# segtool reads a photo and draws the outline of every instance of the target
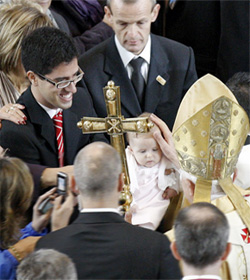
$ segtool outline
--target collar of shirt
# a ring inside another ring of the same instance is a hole
[[[112,212],[116,213],[120,215],[119,211],[117,209],[113,208],[85,208],[83,209],[79,212],[84,213],[90,213],[105,212]]]
[[[50,117],[51,119],[57,114],[61,111],[63,110],[59,108],[55,109],[52,109],[45,106],[38,102],[38,103],[47,113]]]
[[[217,280],[221,280],[221,278],[219,276],[215,275],[194,275],[190,276],[185,276],[181,279],[184,280],[188,280],[203,279],[210,279]]]
[[[151,36],[149,36],[148,41],[145,47],[142,52],[138,55],[134,55],[134,54],[128,51],[122,46],[117,38],[117,36],[115,36],[115,43],[118,50],[119,54],[126,69],[128,73],[129,78],[131,78],[132,71],[132,67],[129,64],[129,62],[133,59],[138,58],[139,56],[143,58],[144,60],[144,64],[143,62],[142,67],[141,71],[145,81],[147,81],[149,65],[150,64],[151,52]]]

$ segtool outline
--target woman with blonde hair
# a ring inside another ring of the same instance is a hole
[[[54,201],[54,206],[53,211],[51,210],[44,214],[39,211],[38,207],[42,201],[55,193],[55,187],[41,196],[39,198],[33,208],[33,215],[32,222],[20,231],[20,229],[25,222],[25,214],[30,205],[33,191],[33,179],[26,164],[21,160],[17,158],[0,158],[0,244],[0,279],[15,279],[16,269],[19,262],[29,253],[33,250],[38,237],[46,234],[47,232],[46,227],[48,223],[49,219],[52,213],[52,230],[56,230],[67,225],[71,214],[73,210],[74,199],[72,194],[70,193],[63,204],[60,206],[61,196],[57,197]]]
[[[8,120],[16,123],[17,124],[25,124],[26,117],[21,110],[25,107],[20,104],[14,104],[22,92],[30,85],[21,62],[21,43],[24,38],[35,29],[45,26],[54,26],[47,15],[43,13],[43,9],[39,4],[26,0],[12,0],[11,2],[0,5],[0,130],[1,128],[1,120]],[[65,170],[56,170],[42,166],[30,165],[29,166],[36,184],[36,189],[39,189],[41,183],[44,188],[55,184],[57,171],[72,172],[73,168],[65,168]]]
[[[29,82],[21,62],[21,44],[24,37],[37,28],[45,26],[53,26],[53,25],[49,18],[44,14],[40,5],[24,0],[20,1],[12,1],[11,3],[7,3],[0,6],[0,119],[7,119],[13,121],[18,124],[25,124],[25,115],[18,109],[23,109],[23,106],[14,104],[20,95],[28,86]]]

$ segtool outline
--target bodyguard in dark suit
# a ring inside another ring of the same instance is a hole
[[[39,240],[35,249],[46,248],[53,248],[68,255],[72,259],[76,266],[79,279],[180,279],[180,271],[177,263],[171,254],[167,237],[159,233],[155,232],[129,224],[121,217],[117,211],[119,195],[123,185],[123,179],[120,156],[114,148],[102,142],[95,142],[87,146],[80,151],[77,156],[74,163],[74,169],[76,186],[80,193],[80,198],[83,208],[78,218],[72,224],[61,230],[56,231]]]
[[[71,38],[61,31],[55,28],[49,28],[37,29],[24,40],[22,47],[22,61],[31,85],[19,98],[18,102],[26,106],[24,112],[27,117],[26,125],[21,127],[11,122],[4,122],[0,134],[0,145],[5,148],[9,148],[9,154],[20,158],[29,163],[44,165],[51,167],[56,167],[73,164],[74,157],[80,149],[95,138],[87,135],[82,135],[81,130],[77,127],[77,123],[84,114],[95,116],[91,99],[86,88],[76,89],[76,83],[82,78],[83,74],[78,65],[76,48]],[[60,113],[62,114],[62,141],[64,150],[59,150],[57,135],[52,117]],[[61,165],[59,157],[61,155],[62,160]]]
[[[162,37],[150,34],[150,28],[151,24],[157,17],[160,8],[159,4],[155,4],[155,0],[139,0],[132,2],[126,3],[122,0],[112,0],[107,2],[107,7],[105,7],[105,12],[115,32],[115,36],[109,39],[85,53],[79,60],[79,64],[85,73],[84,80],[92,97],[96,112],[100,116],[106,116],[106,109],[102,89],[106,85],[109,80],[113,80],[115,84],[120,86],[121,92],[121,96],[122,114],[126,117],[133,117],[138,115],[145,111],[154,113],[166,122],[170,128],[172,128],[179,105],[185,93],[197,78],[194,62],[194,57],[192,49],[181,44]],[[141,101],[138,100],[137,93],[132,83],[134,70],[129,62],[141,56],[144,60],[140,70],[144,80],[143,96]]]

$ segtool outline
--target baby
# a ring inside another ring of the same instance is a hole
[[[153,230],[157,229],[167,209],[170,202],[170,198],[176,196],[179,190],[179,175],[174,166],[167,158],[163,156],[159,146],[153,136],[154,131],[159,130],[159,127],[154,126],[149,133],[127,133],[127,140],[130,145],[126,148],[126,152],[129,174],[131,183],[130,188],[133,198],[133,199],[128,217],[132,214],[131,221],[132,224]]]

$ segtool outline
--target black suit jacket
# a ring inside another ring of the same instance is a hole
[[[208,73],[215,75],[224,83],[237,72],[249,71],[249,28],[250,24],[249,19],[249,1],[240,0],[234,1],[215,0],[201,1],[178,0],[173,10],[169,8],[165,14],[165,23],[166,37],[177,41],[192,47],[194,51],[198,75],[200,77]],[[166,1],[159,1],[162,5]]]
[[[50,11],[52,14],[60,30],[64,31],[65,32],[69,35],[71,35],[71,34],[67,21],[64,19],[65,18],[56,12],[50,9]]]
[[[120,85],[122,114],[126,117],[135,117],[145,111],[154,113],[166,122],[170,128],[172,128],[179,105],[184,95],[191,85],[195,82],[197,78],[194,61],[194,57],[192,49],[181,44],[156,35],[151,35],[152,42],[151,53],[151,61],[149,69],[148,78],[145,94],[145,104],[141,109],[134,89],[119,54],[114,41],[114,37],[112,37],[101,44],[93,48],[84,54],[79,60],[79,64],[85,73],[84,79],[92,98],[97,115],[102,117],[106,116],[106,108],[102,90],[107,84],[108,80],[113,80],[118,87]],[[158,75],[166,80],[166,85],[161,85],[156,79]]]
[[[17,125],[12,122],[7,121],[3,121],[3,126],[0,132],[0,145],[5,148],[9,148],[9,155],[22,158],[25,162],[53,167],[58,167],[58,157],[56,137],[53,121],[46,112],[36,101],[29,87],[20,97],[16,102],[25,105],[24,113],[27,117],[27,125]],[[64,164],[67,165],[72,164],[77,153],[82,147],[93,141],[106,139],[103,135],[83,135],[81,131],[77,126],[77,122],[84,116],[96,116],[91,99],[87,91],[79,87],[77,93],[74,94],[72,107],[66,110],[63,110],[63,122],[64,144]]]
[[[38,241],[35,249],[48,248],[52,248],[67,254],[71,258],[75,264],[77,269],[79,279],[180,279],[180,272],[177,261],[173,257],[170,250],[167,237],[159,233],[135,226],[125,222],[123,218],[116,213],[108,212],[102,213],[81,213],[79,217],[70,225],[60,230],[50,233]]]
[[[105,23],[102,21],[97,24],[91,28],[77,35],[72,34],[71,30],[70,32],[70,27],[64,17],[56,12],[52,10],[51,11],[51,12],[59,28],[60,29],[65,32],[69,35],[72,35],[75,44],[77,48],[79,54],[82,54],[94,46],[102,42],[108,38],[112,35],[113,35],[113,29]],[[66,17],[67,19],[70,17]]]

